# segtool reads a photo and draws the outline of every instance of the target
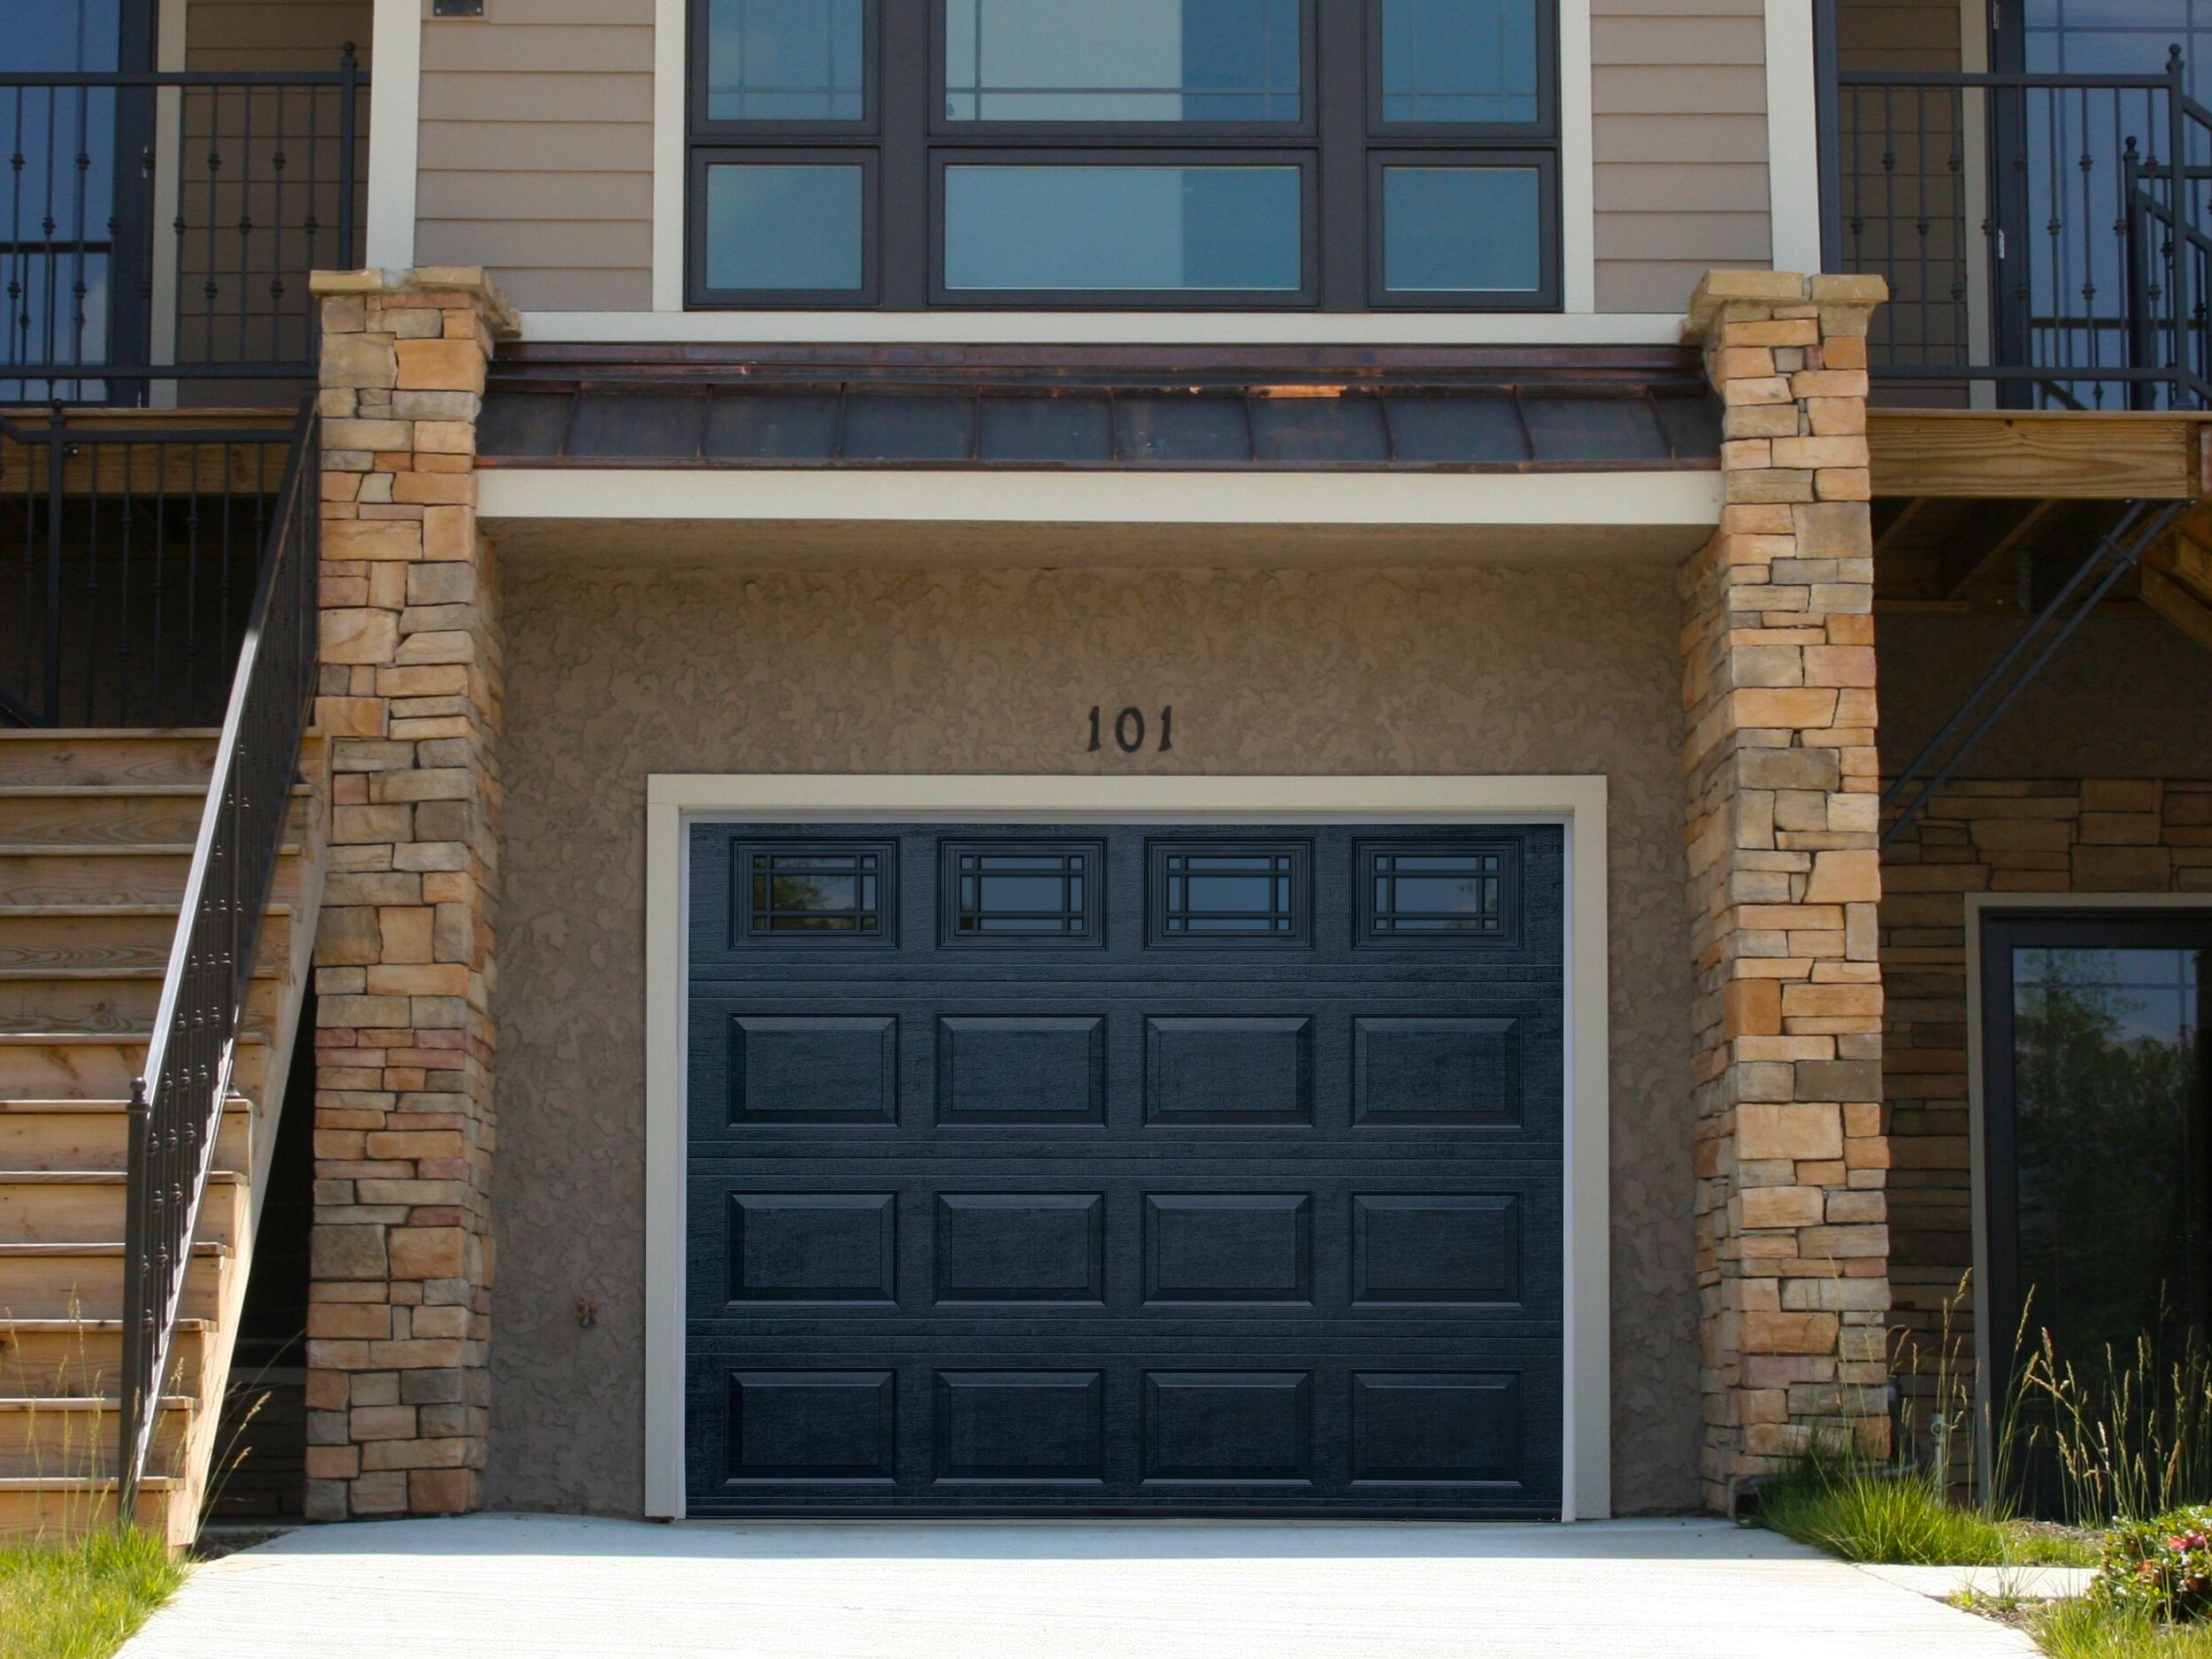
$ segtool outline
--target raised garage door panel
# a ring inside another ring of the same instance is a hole
[[[1549,1515],[1559,1510],[1562,1416],[1563,833],[1555,827],[714,825],[690,827],[686,1462],[690,1513],[1112,1511]]]

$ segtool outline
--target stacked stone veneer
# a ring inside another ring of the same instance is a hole
[[[1950,1377],[1964,1383],[1974,1371],[1972,1164],[1968,1110],[1967,894],[2200,894],[2212,900],[2212,781],[2138,779],[1955,780],[1940,790],[1884,855],[1881,952],[1887,993],[1884,1063],[1891,1147],[1892,1267],[1895,1325],[1918,1350],[1919,1364],[1901,1366],[1900,1380],[1923,1436],[1935,1409],[1936,1365],[1948,1341]],[[1962,1465],[1971,1440],[1959,1437]]]
[[[1848,1437],[1873,1448],[1886,1440],[1887,1145],[1882,1125],[1877,722],[1864,342],[1880,279],[1715,272],[1698,288],[1690,318],[1724,410],[1724,503],[1718,534],[1683,569],[1685,764],[1694,950],[1698,1271],[1702,1325],[1703,1478],[1709,1504],[1731,1509],[1746,1478],[1778,1470],[1816,1436]]]
[[[334,780],[332,857],[316,948],[315,1221],[308,1335],[308,1514],[317,1518],[452,1512],[476,1507],[487,1438],[489,1295],[495,1272],[487,1194],[494,1144],[492,953],[499,809],[500,648],[488,550],[476,531],[473,464],[477,418],[494,336],[512,330],[512,312],[479,270],[420,271],[393,280],[378,272],[317,274],[322,313],[322,668],[315,718],[331,740]]]

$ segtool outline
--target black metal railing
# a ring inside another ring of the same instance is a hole
[[[1892,289],[1870,340],[1870,369],[1878,382],[1905,382],[1926,396],[1965,402],[1979,382],[2003,405],[2072,408],[2175,408],[2212,405],[2212,113],[2188,95],[2178,47],[2158,74],[1905,73],[1834,69],[1832,31],[1817,32],[1830,66],[1823,77],[1822,140],[1825,264],[1832,270],[1882,273]]]
[[[150,382],[172,379],[265,379],[297,376],[312,369],[318,341],[308,272],[357,263],[368,80],[349,43],[332,71],[292,73],[0,73],[0,402],[141,401]]]
[[[238,646],[247,630],[259,560],[296,439],[292,425],[200,425],[209,418],[68,411],[58,407],[19,420],[0,414],[0,725],[87,727],[215,725],[222,717]]]
[[[240,652],[142,1073],[133,1084],[127,1158],[118,1518],[127,1524],[134,1515],[194,1248],[195,1231],[234,1067],[258,937],[283,844],[316,672],[319,559],[318,425],[311,406],[303,413],[260,567],[249,626]]]

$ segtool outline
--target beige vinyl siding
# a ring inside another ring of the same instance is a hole
[[[1839,66],[1845,69],[1932,73],[1957,72],[1962,66],[1962,14],[1959,0],[1840,0],[1837,13],[1837,49]]]
[[[1764,266],[1770,257],[1763,0],[1592,0],[1596,300],[1600,311],[1678,311],[1704,271],[1717,266]]]
[[[373,19],[373,0],[190,0],[187,12],[186,67],[192,72],[273,72],[337,69],[344,42],[353,42],[364,67],[369,62]]]
[[[647,310],[650,308],[654,12],[652,0],[491,0],[484,20],[426,19],[423,36],[417,257],[424,264],[479,264],[490,266],[518,306],[534,310]]]

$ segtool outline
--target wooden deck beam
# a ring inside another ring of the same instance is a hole
[[[1868,412],[1873,490],[1879,496],[2078,500],[2193,499],[2205,492],[2208,432],[2212,432],[2212,414],[2190,412],[2102,412],[1876,409]]]

